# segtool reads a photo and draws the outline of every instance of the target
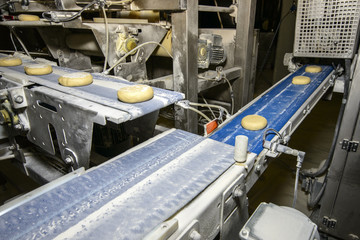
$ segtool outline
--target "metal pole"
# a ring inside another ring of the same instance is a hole
[[[198,26],[198,0],[189,0],[187,3],[187,8],[185,11],[174,13],[172,15],[172,24],[173,30],[172,37],[173,65],[173,72],[174,90],[184,93],[187,100],[194,102],[198,102],[198,75],[197,58]],[[194,133],[197,133],[198,125],[198,119],[197,114],[191,111],[183,109],[175,105],[175,127]]]
[[[249,89],[250,85],[251,77],[252,54],[254,42],[253,40],[254,34],[255,8],[256,10],[256,0],[238,0],[237,24],[236,27],[235,50],[235,57],[234,61],[235,65],[241,67],[243,71],[243,76],[234,82],[235,107],[235,111],[239,109],[251,100],[252,96],[250,96],[249,92],[253,92]]]

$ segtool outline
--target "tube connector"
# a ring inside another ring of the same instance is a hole
[[[185,109],[189,109],[190,105],[189,107],[189,101],[187,100],[181,100],[177,102],[176,101],[176,105],[177,105]]]
[[[283,153],[295,156],[297,157],[296,169],[296,173],[294,191],[294,197],[292,205],[294,209],[296,205],[298,186],[299,178],[300,174],[300,170],[305,156],[305,152],[296,150],[289,147],[281,144],[277,142],[263,141],[263,146],[271,151],[271,153]]]

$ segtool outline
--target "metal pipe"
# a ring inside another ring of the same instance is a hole
[[[22,47],[23,49],[30,58],[32,59],[32,57],[28,51],[26,47],[20,38],[15,31],[13,27],[11,28],[10,29],[10,30],[16,38]]]
[[[229,14],[234,12],[234,9],[229,7],[222,7],[212,6],[202,5],[197,6],[199,7],[199,12],[214,12],[225,13],[229,13]]]

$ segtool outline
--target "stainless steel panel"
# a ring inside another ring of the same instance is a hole
[[[251,81],[252,58],[254,41],[253,42],[254,32],[254,24],[255,18],[256,0],[250,0],[248,1],[238,1],[237,22],[236,28],[235,53],[235,58],[234,62],[235,66],[241,67],[243,71],[243,76],[236,81],[233,86],[234,90],[235,100],[235,112],[239,109],[253,98],[248,94],[253,91],[248,89]]]
[[[198,30],[198,1],[189,1],[187,10],[182,12],[174,13],[172,15],[173,32],[172,34],[173,64],[173,72],[174,90],[185,94],[186,99],[192,102],[198,102],[198,76],[197,56]],[[175,121],[175,127],[195,133],[197,133],[198,122],[197,114],[189,110],[185,110],[177,106],[176,105]]]
[[[344,114],[337,141],[339,143],[336,147],[330,168],[327,177],[327,183],[325,191],[320,202],[320,208],[314,215],[314,219],[316,220],[320,230],[342,239],[360,239],[360,234],[359,222],[360,216],[360,208],[357,207],[360,201],[360,149],[354,152],[342,149],[342,142],[345,138],[351,141],[360,141],[360,120],[359,115],[360,97],[359,93],[360,89],[360,64],[358,60],[353,81]]]

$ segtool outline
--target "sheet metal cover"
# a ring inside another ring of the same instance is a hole
[[[263,150],[262,143],[262,138],[264,131],[268,128],[272,128],[279,131],[289,120],[311,95],[328,76],[333,71],[333,67],[323,65],[321,73],[309,73],[305,72],[305,65],[294,73],[290,75],[249,107],[239,114],[227,124],[213,134],[210,138],[233,146],[235,145],[235,137],[238,135],[246,135],[249,139],[249,151],[258,154]],[[241,125],[242,118],[252,114],[256,114],[265,117],[269,123],[263,130],[253,131],[244,129]],[[292,78],[296,76],[307,76],[311,78],[310,84],[306,85],[296,85],[292,84]],[[274,135],[269,135],[267,139],[270,140]]]
[[[170,217],[189,202],[233,164],[233,147],[228,145],[179,130],[175,130],[147,142],[141,148],[119,157],[38,197],[7,213],[0,217],[0,235],[2,239],[66,239],[141,239],[155,227]]]
[[[32,82],[69,94],[94,102],[127,112],[131,115],[131,119],[139,117],[174,103],[179,100],[183,99],[184,95],[180,93],[153,87],[154,91],[154,98],[148,101],[132,104],[120,102],[117,98],[117,91],[119,88],[135,84],[124,80],[99,74],[92,74],[95,81],[91,85],[80,87],[65,87],[58,84],[58,78],[65,73],[78,72],[75,70],[53,66],[53,73],[47,75],[37,76],[30,76],[25,74],[23,65],[20,66],[8,67],[0,67],[0,71],[12,70],[19,73],[23,73],[25,78]],[[28,61],[24,60],[23,63],[31,63]]]
[[[281,207],[271,203],[261,203],[243,227],[239,235],[241,240],[253,240],[257,239],[276,240],[306,240],[321,239],[317,231],[317,226],[305,215],[299,211],[293,208],[283,206]]]

